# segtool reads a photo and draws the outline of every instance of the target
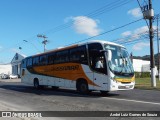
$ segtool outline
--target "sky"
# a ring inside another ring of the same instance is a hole
[[[148,27],[143,17],[137,0],[0,0],[0,64],[9,63],[17,52],[18,53],[28,56],[43,52],[44,48],[43,43],[42,45],[43,38],[37,37],[38,34],[45,35],[48,42],[45,49],[49,50],[73,44],[79,42],[87,42],[87,40],[102,40],[114,42],[121,44],[127,48],[128,52],[133,54],[135,56],[142,56],[150,54],[150,45],[148,37]],[[155,15],[160,13],[160,0],[152,0]],[[154,53],[157,53],[157,38],[155,33],[154,42]],[[148,0],[139,0],[141,7],[147,4]],[[153,28],[156,29],[157,27],[157,23],[155,19],[153,23]]]

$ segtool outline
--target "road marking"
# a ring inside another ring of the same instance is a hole
[[[147,104],[160,105],[160,103],[152,102],[140,101],[136,100],[122,99],[114,98],[102,97],[102,98],[114,100],[123,101],[131,102],[142,103]]]

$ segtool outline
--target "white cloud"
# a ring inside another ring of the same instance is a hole
[[[139,28],[138,27],[135,31],[134,29],[134,34],[139,34],[148,33],[148,29],[149,31],[148,26],[144,26]]]
[[[147,47],[151,44],[147,43],[141,42],[136,44],[135,44],[132,49],[138,51],[142,50],[144,47]]]
[[[138,39],[141,35],[145,35],[149,34],[149,30],[148,26],[143,26],[141,27],[136,29],[132,31],[127,31],[122,33],[121,36],[125,37],[130,36],[136,38],[134,39]],[[155,26],[153,26],[153,30],[156,30],[158,28]]]
[[[144,35],[148,35],[148,26],[145,26],[138,28],[132,31],[127,31],[122,33],[122,34],[120,35],[124,37],[123,39],[127,42],[127,41],[134,41],[134,40],[138,39],[142,36]],[[126,41],[125,39],[126,36],[127,37],[131,37],[126,39],[128,40]],[[152,27],[155,28],[155,26]]]
[[[124,37],[129,36],[133,33],[131,31],[127,31],[125,33],[124,31],[121,35]]]
[[[122,34],[120,35],[124,37],[120,40],[118,40],[119,44],[120,42],[121,44],[130,42],[138,40],[143,40],[147,39],[145,40],[149,39],[149,31],[148,26],[144,26],[140,27],[136,29],[131,31],[127,31],[122,33]],[[133,46],[133,50],[143,50],[144,47],[150,45],[147,43],[140,42],[142,43],[138,43]],[[155,31],[157,27],[155,26],[153,26],[153,28]]]
[[[138,28],[134,30],[132,36],[132,40],[139,39],[142,35],[146,35],[150,32],[147,31],[149,31],[148,26],[145,26]]]
[[[142,17],[142,13],[140,9],[141,8],[136,8],[129,10],[128,13],[129,14],[136,18],[138,18]]]
[[[97,20],[95,20],[85,16],[76,16],[78,17],[74,17],[72,18],[73,22],[73,27],[77,33],[81,34],[85,34],[89,36],[94,36],[99,34],[101,30],[98,28],[98,25],[99,21]]]
[[[133,31],[133,35],[138,37],[135,38],[138,39],[143,35],[148,35],[149,37],[149,30],[148,26],[142,26],[144,27],[137,28],[137,29]],[[158,28],[155,26],[153,26],[153,30],[156,30]]]

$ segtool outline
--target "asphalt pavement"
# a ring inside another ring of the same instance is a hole
[[[99,92],[93,92],[87,95],[83,95],[74,90],[70,90],[62,88],[55,90],[48,88],[38,90],[34,88],[31,86],[24,84],[20,82],[20,79],[13,79],[11,80],[0,80],[0,102],[2,106],[3,104],[3,110],[1,106],[0,109],[1,111],[5,110],[22,111],[160,111],[160,91],[152,90],[141,90],[137,89],[126,91],[120,91],[110,92],[106,95],[99,94],[101,93]],[[127,118],[117,117],[112,117],[109,119],[114,119],[118,120],[125,119]],[[137,117],[135,118],[131,117],[129,118],[134,120],[137,119],[144,119],[146,120],[146,117]],[[147,119],[159,119],[156,117],[147,117]],[[81,118],[77,118],[73,117],[69,119],[79,119]],[[91,119],[100,119],[95,117]],[[66,118],[62,117],[64,118],[62,119],[68,119]],[[90,119],[92,118],[88,118],[86,119]]]

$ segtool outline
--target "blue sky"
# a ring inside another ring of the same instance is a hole
[[[29,56],[38,53],[43,52],[43,46],[41,43],[43,39],[37,37],[37,34],[43,34],[47,36],[49,41],[46,47],[48,50],[68,45],[102,33],[116,28],[139,19],[142,17],[137,0],[0,0],[0,57],[0,63],[7,63],[11,61],[16,52]],[[122,28],[94,38],[93,39],[100,40],[113,41],[121,37],[117,43],[124,42],[132,41],[132,42],[127,44],[123,44],[128,50],[128,51],[133,53],[133,55],[140,56],[150,54],[149,45],[149,40],[146,38],[144,38],[144,34],[147,30],[146,24],[144,20],[140,21]],[[155,14],[160,14],[160,0],[152,0]],[[155,53],[157,53],[157,44],[155,40],[154,45]],[[139,0],[141,5],[145,4],[144,0]],[[153,24],[156,29],[156,20]],[[133,40],[140,39],[134,43],[133,45]],[[27,40],[29,42],[24,42],[23,40]],[[23,48],[20,51],[19,47]]]

